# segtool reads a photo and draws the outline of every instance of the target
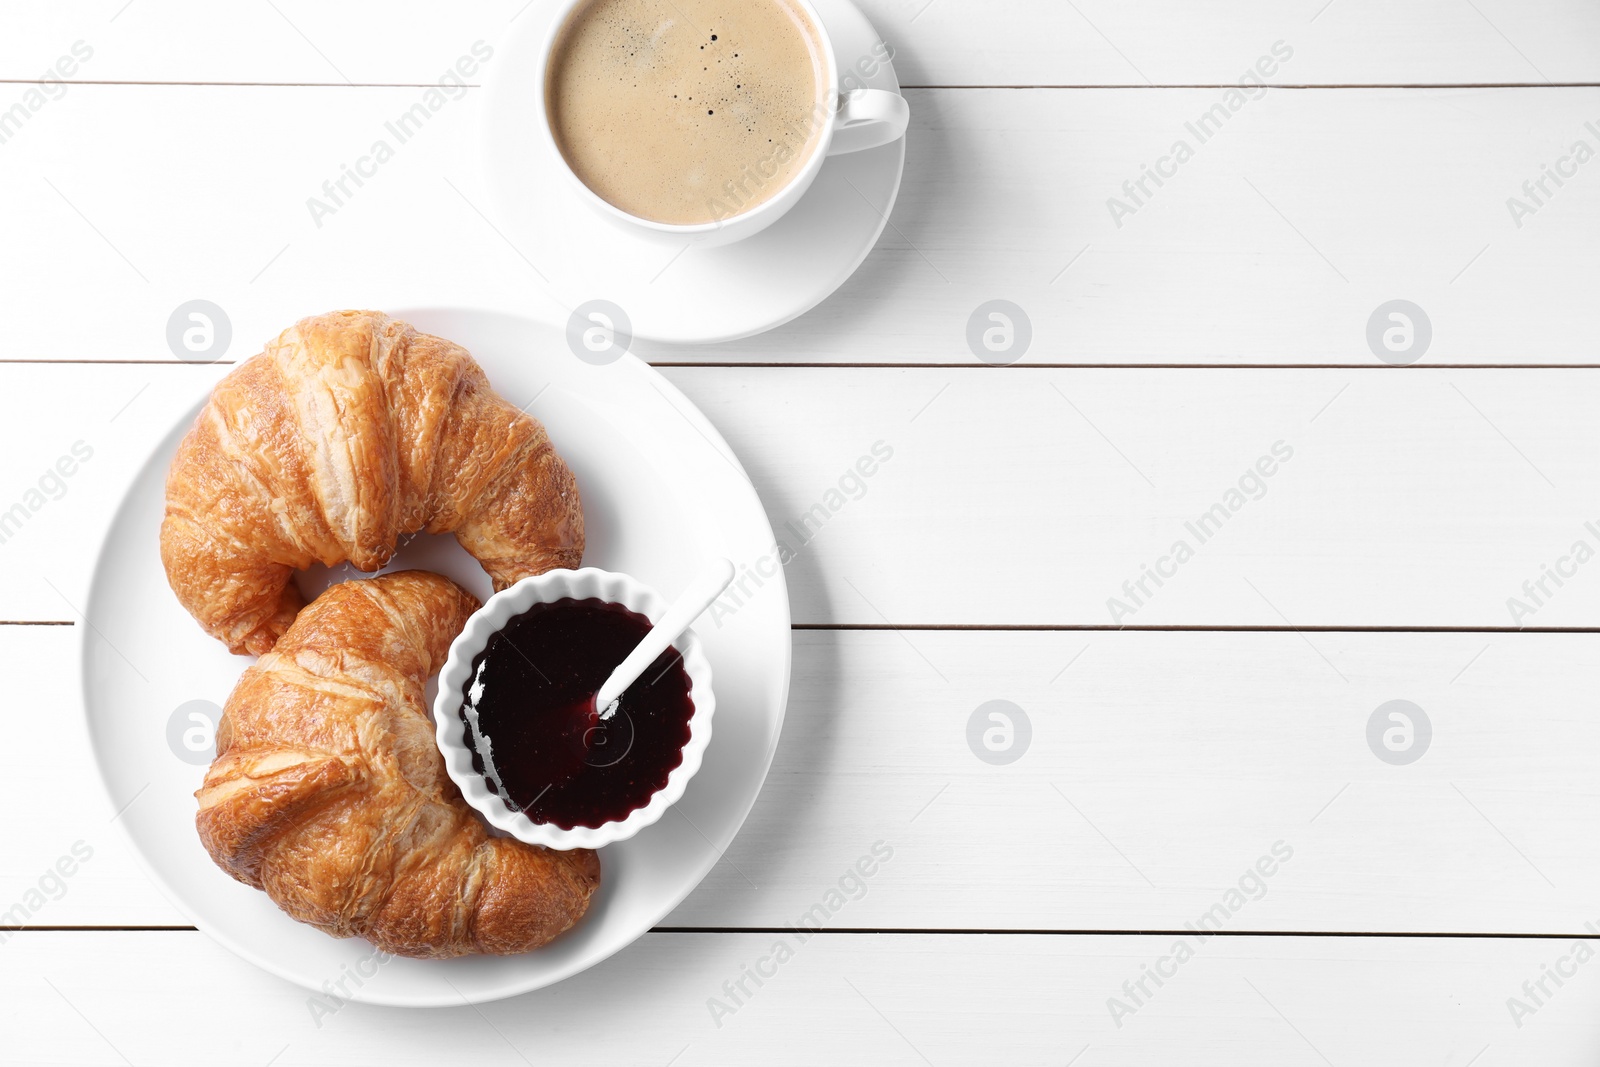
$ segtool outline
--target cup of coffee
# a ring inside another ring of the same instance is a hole
[[[810,0],[565,0],[541,48],[537,78],[541,135],[563,165],[582,199],[617,224],[641,234],[708,245],[725,244],[753,235],[775,222],[803,196],[828,156],[884,145],[904,135],[910,112],[898,93],[872,89],[841,90],[832,43]]]

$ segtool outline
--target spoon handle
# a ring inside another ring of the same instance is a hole
[[[603,718],[609,718],[610,706],[725,590],[734,577],[734,565],[723,557],[696,578],[653,626],[640,643],[614,670],[596,694],[595,703]]]

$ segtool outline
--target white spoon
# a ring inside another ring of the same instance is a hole
[[[696,578],[653,626],[640,643],[614,670],[596,693],[594,707],[599,709],[599,719],[606,722],[615,714],[622,695],[643,673],[722,593],[732,581],[735,571],[732,562],[723,557]]]

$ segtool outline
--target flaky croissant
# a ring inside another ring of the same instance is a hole
[[[347,560],[362,571],[377,570],[391,558],[402,535],[451,532],[502,589],[523,577],[581,563],[585,528],[576,482],[540,424],[497,395],[467,350],[374,311],[342,311],[302,320],[222,380],[179,447],[169,470],[161,551],[169,582],[183,606],[233,653],[267,652],[305,603],[291,576],[315,561],[331,566]]]
[[[478,605],[475,599],[446,578],[417,570],[334,585],[302,611],[270,652],[246,670],[228,700],[216,736],[217,754],[199,791],[198,833],[215,862],[239,881],[261,889],[289,915],[338,937],[363,936],[385,952],[438,959],[475,952],[509,954],[537,948],[571,927],[585,912],[600,877],[599,857],[587,850],[558,852],[488,835],[446,773],[423,698],[425,681],[446,658],[449,644]]]

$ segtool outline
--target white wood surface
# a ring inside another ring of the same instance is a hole
[[[7,1024],[7,1052],[28,1063],[262,1064],[392,1064],[483,1063],[810,1064],[829,1062],[904,1065],[995,1062],[1130,1067],[1160,1063],[1517,1065],[1590,1063],[1600,1049],[1592,1020],[1600,1004],[1590,960],[1517,1028],[1504,1002],[1574,949],[1569,941],[1324,938],[1211,938],[1137,1012],[1114,1025],[1106,1001],[1172,951],[1173,936],[814,935],[745,1001],[716,1027],[706,1002],[772,950],[775,934],[649,934],[629,952],[537,996],[472,1008],[420,1011],[352,1006],[314,1020],[306,992],[255,970],[193,932],[18,934],[3,948],[13,992],[0,1011]]]
[[[1584,166],[1519,227],[1505,204],[1581,138],[1600,150],[1600,88],[1472,89],[1264,90],[1203,145],[1184,128],[1224,98],[1221,90],[913,90],[908,168],[891,227],[855,278],[808,316],[757,339],[710,347],[637,346],[653,362],[978,363],[965,342],[966,321],[980,303],[1000,296],[1023,307],[1035,330],[1023,363],[1337,364],[1382,370],[1365,337],[1368,316],[1385,300],[1410,299],[1430,316],[1434,337],[1420,364],[1600,363],[1589,310],[1600,272],[1586,239],[1600,226],[1600,161]],[[383,134],[384,123],[417,102],[417,88],[125,86],[79,85],[47,104],[0,148],[0,180],[13,246],[29,253],[0,260],[0,290],[19,293],[93,286],[94,314],[21,316],[0,340],[0,359],[173,359],[163,337],[167,314],[199,295],[229,312],[239,359],[313,307],[489,305],[560,318],[593,293],[565,288],[556,249],[512,249],[478,212],[490,203],[476,176],[471,90],[449,104],[338,212],[315,223],[305,204]],[[1106,202],[1170,152],[1183,137],[1195,155],[1119,226]],[[669,264],[618,264],[648,280]]]
[[[1317,370],[750,368],[669,368],[666,373],[718,426],[744,461],[779,536],[799,553],[787,569],[796,623],[810,625],[1269,626],[1468,626],[1489,628],[1593,626],[1600,615],[1600,564],[1590,563],[1537,604],[1522,589],[1584,540],[1599,550],[1595,448],[1600,378],[1589,370],[1490,370],[1393,373]],[[157,442],[227,368],[180,365],[0,365],[0,448],[16,469],[3,501],[7,507],[79,439],[95,450],[59,499],[46,502],[5,548],[28,554],[31,565],[0,571],[0,596],[11,619],[70,621],[87,585],[86,560],[123,487]],[[880,441],[894,454],[841,505],[827,503],[845,473]],[[1279,442],[1293,453],[1270,477],[1239,484]],[[1124,590],[1147,566],[1176,572],[1160,588],[1146,578],[1142,606]],[[1205,543],[1189,527],[1218,505],[1237,505],[1219,531],[1213,518]],[[819,505],[832,514],[803,546],[793,530]],[[1180,539],[1195,553],[1182,567],[1162,562]],[[932,564],[959,568],[962,581],[933,580]],[[1507,603],[1514,596],[1534,611],[1514,616]],[[64,405],[38,403],[40,395],[71,397]]]
[[[716,348],[638,347],[707,413],[741,457],[781,537],[878,441],[895,453],[788,565],[797,655],[786,735],[757,810],[711,876],[656,932],[605,965],[548,991],[474,1011],[342,1010],[317,1026],[304,992],[253,969],[196,934],[140,873],[101,806],[76,709],[72,626],[98,529],[153,443],[228,369],[174,362],[163,329],[177,303],[204,296],[231,315],[238,360],[297,316],[335,306],[482,306],[564,318],[558,249],[521,249],[558,281],[547,289],[481,217],[470,87],[337,215],[315,226],[304,203],[476,40],[496,40],[524,0],[401,5],[19,0],[0,8],[0,117],[20,101],[29,117],[1,140],[0,513],[23,502],[28,522],[0,545],[0,654],[13,685],[0,761],[0,912],[22,899],[79,840],[94,854],[20,933],[0,929],[0,1063],[812,1063],[1583,1064],[1600,1054],[1594,963],[1534,998],[1522,987],[1600,943],[1596,687],[1600,563],[1571,566],[1575,541],[1600,550],[1594,427],[1600,164],[1581,166],[1518,226],[1506,203],[1581,140],[1600,147],[1600,12],[1579,0],[1236,1],[863,0],[911,90],[909,164],[891,228],[845,290],[787,328]],[[720,1028],[707,1004],[879,840],[895,854],[842,911]],[[1294,854],[1153,998],[1117,1026],[1107,1006],[1279,841]],[[1245,104],[1119,227],[1107,205],[1278,41],[1293,49]],[[966,348],[967,316],[992,297],[1019,303],[1035,331],[1021,367],[990,372]],[[1395,297],[1421,305],[1435,334],[1417,369],[1391,373],[1367,347],[1367,317]],[[1424,707],[1435,732],[1421,761],[1393,767],[1367,747],[1368,716],[1394,698]],[[967,719],[990,699],[1023,707],[1034,733],[1020,761],[991,767],[967,748]],[[1205,545],[1187,528],[1280,441],[1294,451]],[[1196,550],[1161,587],[1124,593],[1181,538]],[[57,494],[39,479],[80,440],[94,451]],[[64,88],[33,82],[81,43],[92,52]]]
[[[1280,84],[1450,84],[1594,82],[1600,61],[1589,44],[1600,27],[1600,12],[1581,0],[1472,0],[1419,0],[1402,4],[1373,0],[1229,0],[1222,2],[1075,0],[1072,4],[1001,0],[862,0],[860,6],[897,51],[902,83],[913,85],[1146,85],[1233,84],[1276,39],[1293,43],[1296,57],[1266,80]],[[91,42],[97,53],[81,76],[111,80],[360,84],[430,84],[473,39],[494,37],[525,8],[528,0],[463,0],[444,5],[415,0],[386,5],[378,16],[361,5],[287,0],[225,8],[195,0],[99,0],[69,5],[40,0],[14,0],[6,6],[12,33],[0,42],[0,78],[37,79],[75,39]]]
[[[1229,922],[1229,930],[1583,934],[1592,918],[1600,855],[1571,847],[1600,825],[1591,756],[1600,743],[1590,695],[1600,683],[1600,638],[1592,634],[1313,634],[1311,646],[1294,633],[797,631],[793,692],[783,744],[755,813],[701,889],[667,919],[667,926],[777,927],[794,920],[874,842],[885,841],[896,853],[836,923],[868,929],[1177,930],[1203,913],[1279,840],[1295,852],[1261,897]],[[66,797],[49,819],[18,824],[0,858],[0,901],[17,901],[77,839],[96,850],[64,895],[29,920],[32,925],[181,925],[186,922],[141,876],[112,829],[102,796],[90,788]],[[0,627],[0,658],[28,665],[18,706],[48,706],[55,679],[71,671],[73,627]],[[64,771],[83,779],[95,773],[75,720],[62,726],[69,764],[43,764],[27,746],[0,755],[0,808],[22,811]],[[1434,739],[1421,761],[1401,768],[1381,762],[1366,745],[1366,720],[1389,699],[1411,699],[1431,717]],[[987,766],[966,747],[967,719],[981,703],[1009,699],[1029,715],[1033,739],[1018,762]],[[188,696],[222,702],[225,691]]]

